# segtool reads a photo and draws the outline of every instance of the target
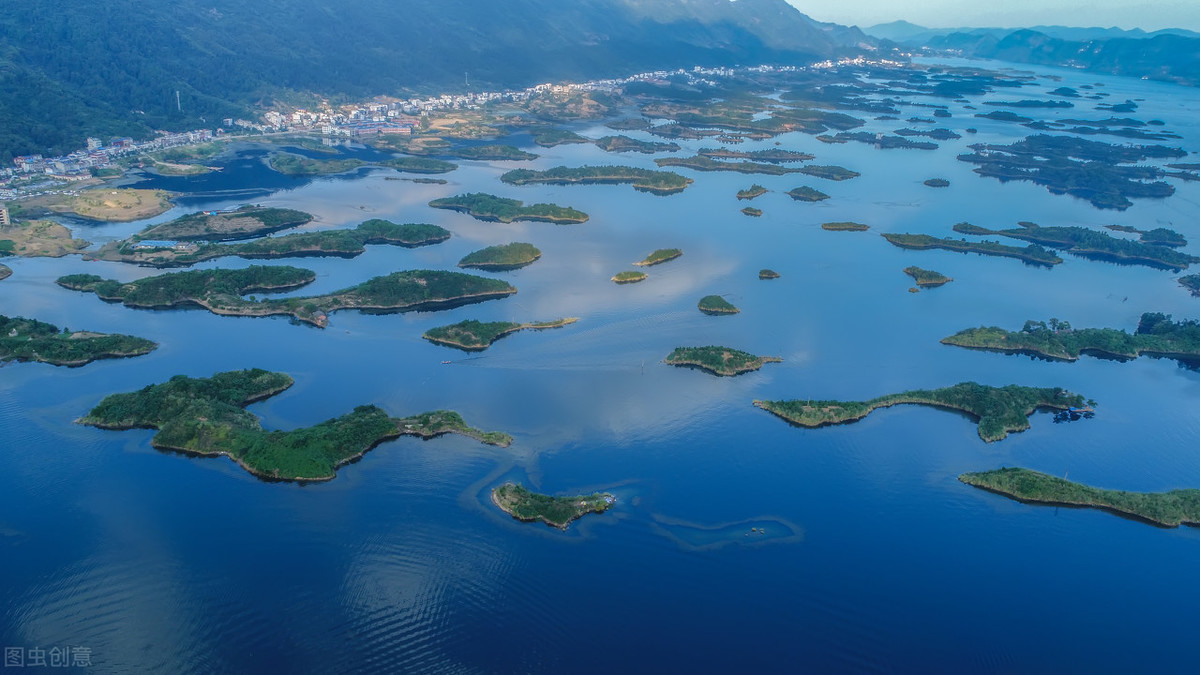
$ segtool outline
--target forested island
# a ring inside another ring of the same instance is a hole
[[[537,159],[539,155],[524,151],[514,146],[499,144],[489,144],[491,145],[468,146],[459,146],[451,149],[447,148],[438,149],[435,154],[461,159],[472,160],[507,161],[521,161]]]
[[[1190,291],[1193,295],[1200,296],[1200,274],[1193,274],[1191,275],[1183,276],[1178,279],[1179,283],[1185,288]],[[0,278],[4,278],[1,275]]]
[[[548,148],[566,144],[578,144],[591,142],[590,140],[572,131],[564,129],[549,127],[531,129],[531,136],[534,143],[542,147]]]
[[[649,277],[646,273],[638,271],[623,271],[613,276],[610,280],[618,284],[627,284],[639,282],[644,280]]]
[[[793,200],[807,202],[818,202],[831,198],[826,194],[813,188],[807,186],[795,187],[787,193]]]
[[[3,280],[7,278],[12,275],[12,269],[6,266],[7,265],[0,264],[0,280]]]
[[[563,185],[576,184],[630,184],[636,190],[663,195],[679,193],[694,181],[674,172],[660,171],[624,166],[591,166],[573,167],[560,166],[545,170],[517,169],[507,172],[500,177],[503,182],[515,185],[522,185],[539,183]]]
[[[915,266],[911,266],[904,269],[904,273],[912,277],[917,285],[921,287],[935,287],[943,285],[953,280],[953,279],[935,271],[927,270]]]
[[[742,159],[757,162],[779,163],[798,162],[813,160],[814,156],[808,153],[776,148],[748,151],[739,151],[726,148],[702,148],[697,153],[698,155],[718,160]]]
[[[589,218],[588,214],[569,207],[564,207],[554,204],[540,203],[527,206],[520,200],[499,197],[484,193],[470,193],[447,198],[436,199],[429,202],[429,207],[463,212],[479,220],[506,223],[518,221],[540,221],[558,224],[576,224],[586,222]]]
[[[512,442],[507,434],[480,431],[467,426],[459,415],[451,411],[436,411],[406,418],[393,418],[375,405],[359,406],[349,413],[313,426],[290,431],[264,431],[258,418],[244,409],[248,404],[270,398],[292,386],[294,379],[283,373],[254,369],[220,373],[208,378],[193,378],[179,375],[162,384],[148,386],[138,391],[107,396],[79,423],[104,429],[119,430],[148,428],[159,430],[151,439],[152,447],[204,456],[228,456],[252,474],[264,479],[302,482],[331,480],[339,467],[356,460],[382,442],[407,434],[428,438],[447,433],[459,433],[488,444],[506,446]]]
[[[866,231],[870,229],[868,225],[855,222],[841,221],[843,222],[826,222],[821,225],[822,229],[829,231]]]
[[[80,252],[88,247],[90,243],[81,239],[74,238],[70,230],[61,224],[47,220],[19,220],[5,226],[0,226],[0,256],[12,255],[22,257],[59,257]]]
[[[909,149],[934,150],[940,147],[935,143],[924,141],[916,141],[897,135],[879,135],[868,132],[841,132],[832,137],[828,137],[830,142],[841,143],[853,141],[875,146],[880,149]]]
[[[950,181],[942,178],[932,178],[924,181],[924,185],[935,188],[944,188],[950,186]]]
[[[86,274],[67,275],[56,280],[59,285],[72,290],[92,292],[105,301],[122,303],[130,308],[153,309],[200,307],[219,315],[256,317],[282,315],[319,327],[327,326],[329,313],[345,309],[354,309],[369,313],[384,313],[442,309],[504,297],[517,292],[516,288],[502,281],[462,273],[430,270],[409,270],[374,278],[355,286],[324,295],[260,300],[242,298],[249,293],[294,290],[312,282],[316,275],[309,270],[286,266],[252,266],[242,269],[216,269],[169,273],[124,283]]]
[[[455,324],[433,328],[425,332],[422,337],[434,343],[467,351],[481,351],[486,349],[497,340],[512,333],[523,330],[544,330],[562,327],[577,322],[578,317],[569,317],[547,322],[518,323],[501,321],[495,322],[481,322],[477,320],[466,320]]]
[[[648,255],[640,261],[633,263],[634,266],[644,267],[656,265],[676,259],[682,255],[682,250],[673,248],[658,249]]]
[[[85,259],[124,262],[159,268],[183,267],[207,260],[229,256],[251,259],[273,259],[303,257],[333,257],[352,258],[364,253],[366,245],[392,245],[412,248],[440,243],[450,238],[450,232],[439,226],[421,223],[396,224],[383,219],[370,219],[352,229],[303,232],[232,243],[177,244],[173,242],[145,241],[137,237],[107,244],[97,251],[84,254]]]
[[[797,172],[807,175],[834,181],[842,181],[858,177],[862,174],[839,166],[831,165],[809,165],[800,168]]]
[[[680,347],[675,349],[664,359],[665,363],[676,366],[697,368],[719,376],[734,376],[760,369],[764,363],[782,362],[780,357],[764,356],[757,356],[743,351],[721,346],[704,346],[702,347]]]
[[[764,186],[757,184],[753,184],[751,187],[737,192],[737,199],[742,200],[751,200],[769,192]]]
[[[718,295],[709,295],[703,297],[698,303],[698,307],[701,312],[711,315],[726,315],[739,313],[740,309]]]
[[[966,253],[977,253],[985,255],[1016,258],[1029,264],[1050,266],[1062,263],[1062,259],[1050,251],[1037,244],[1031,244],[1023,248],[1010,246],[988,241],[970,242],[964,239],[938,238],[923,234],[908,234],[882,233],[883,237],[892,244],[902,248],[919,250],[930,249],[940,249]]]
[[[570,523],[589,513],[602,513],[612,507],[615,502],[615,497],[607,493],[598,493],[568,497],[555,497],[532,492],[521,486],[510,482],[493,489],[491,493],[491,499],[496,506],[517,520],[524,522],[543,522],[550,526],[565,530]]]
[[[1200,359],[1200,322],[1189,320],[1174,322],[1171,315],[1159,313],[1143,313],[1135,333],[1109,328],[1091,328],[1075,329],[1067,322],[1052,318],[1049,322],[1028,320],[1020,331],[1008,331],[995,326],[967,329],[943,339],[942,344],[1013,354],[1029,354],[1053,360],[1075,361],[1084,353],[1121,360],[1134,359],[1143,354],[1189,361]]]
[[[683,158],[677,157],[658,158],[654,160],[659,167],[682,167],[704,172],[723,171],[729,171],[747,174],[781,175],[802,172],[801,168],[784,167],[776,164],[742,161],[719,161],[703,155]]]
[[[781,275],[777,272],[771,269],[766,268],[759,270],[758,277],[761,280],[765,280],[778,279]]]
[[[495,271],[504,271],[517,269],[530,265],[541,257],[541,251],[531,244],[520,242],[516,242],[507,244],[490,246],[464,256],[458,263],[458,267],[481,269]]]
[[[268,162],[270,168],[285,175],[296,176],[311,176],[337,174],[357,169],[367,165],[366,161],[356,158],[343,158],[315,159],[292,153],[278,152]]]
[[[967,223],[956,224],[953,229],[961,234],[976,235],[1000,235],[1066,250],[1081,257],[1128,264],[1140,264],[1158,268],[1179,271],[1200,260],[1196,257],[1175,250],[1168,246],[1114,237],[1106,233],[1079,226],[1064,226],[1042,227],[1030,222],[1020,222],[1020,227],[1002,230],[992,230]],[[1168,239],[1171,234],[1181,236],[1173,231],[1162,228],[1164,233],[1151,236]]]
[[[232,211],[205,211],[193,213],[162,224],[150,226],[137,235],[142,239],[185,241],[201,240],[208,241],[227,241],[253,238],[306,224],[312,220],[312,215],[298,210],[247,205]]]
[[[1117,225],[1106,225],[1105,228],[1114,231],[1139,234],[1138,240],[1145,244],[1153,244],[1171,247],[1182,247],[1187,245],[1187,240],[1182,234],[1167,228],[1159,227],[1148,230],[1144,230],[1129,226]]]
[[[642,141],[623,135],[616,136],[605,136],[595,141],[595,145],[601,149],[610,152],[637,152],[645,154],[652,154],[660,152],[678,152],[681,148],[678,144],[670,142]]]
[[[748,206],[741,209],[741,213],[748,216],[755,217],[759,217],[763,215],[763,211],[757,208]]]
[[[1182,524],[1200,526],[1200,489],[1183,489],[1157,493],[1142,493],[1100,489],[1028,469],[1015,467],[975,473],[964,473],[958,477],[961,482],[1009,497],[1022,503],[1059,506],[1095,508],[1163,527],[1176,527]]]
[[[102,359],[134,357],[149,353],[157,348],[158,344],[149,340],[127,335],[97,333],[84,331],[72,332],[42,321],[0,315],[0,364],[11,361],[22,362],[40,362],[58,366],[77,367]]]
[[[847,423],[861,419],[874,410],[902,404],[922,405],[967,413],[978,425],[978,435],[986,442],[1000,441],[1010,433],[1020,432],[1029,428],[1028,417],[1038,409],[1080,409],[1086,407],[1083,397],[1059,388],[1037,388],[1014,385],[995,387],[966,382],[945,388],[932,390],[914,390],[859,402],[824,400],[787,400],[775,401],[755,400],[754,404],[796,425],[810,428]]]

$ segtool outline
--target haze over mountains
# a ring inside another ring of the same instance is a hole
[[[29,0],[7,5],[0,21],[0,100],[0,162],[22,153],[64,151],[81,145],[85,136],[144,135],[155,129],[191,129],[224,117],[248,117],[251,105],[309,93],[336,98],[463,89],[466,73],[475,89],[517,87],[559,79],[578,80],[699,64],[724,65],[776,62],[803,63],[858,51],[874,42],[857,29],[815,22],[782,0],[468,0],[259,0],[251,3],[238,0],[114,0],[64,3],[58,0]]]
[[[923,45],[935,38],[956,34],[962,34],[982,37],[990,35],[1000,39],[1022,28],[981,27],[931,28],[900,20],[864,28],[863,32],[870,36],[910,45]],[[1160,35],[1174,35],[1200,39],[1200,33],[1183,29],[1172,28],[1149,32],[1139,29],[1130,29],[1094,27],[1047,26],[1039,25],[1024,28],[1058,39],[1070,41],[1082,41],[1121,38],[1138,39],[1156,37]]]

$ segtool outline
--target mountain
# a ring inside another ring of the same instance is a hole
[[[990,36],[1000,39],[1020,29],[995,27],[929,28],[905,21],[897,21],[880,24],[863,29],[864,33],[870,36],[908,45],[924,45],[936,38],[958,33],[980,37]],[[1103,28],[1097,27],[1041,26],[1035,26],[1025,29],[1041,33],[1050,37],[1070,41],[1084,41],[1119,38],[1142,39],[1157,37],[1161,35],[1174,35],[1183,37],[1200,38],[1200,33],[1183,29],[1172,28],[1149,32],[1139,29]]]
[[[814,22],[782,0],[353,0],[106,0],[102,2],[26,0],[8,4],[0,17],[0,139],[0,162],[26,152],[58,151],[79,146],[86,135],[145,135],[153,129],[193,128],[223,117],[250,116],[253,106],[312,95],[335,98],[462,89],[465,72],[477,88],[519,87],[546,81],[610,76],[661,68],[777,62],[801,63],[859,51],[874,41],[855,29]]]

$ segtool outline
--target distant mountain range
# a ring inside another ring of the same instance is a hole
[[[989,35],[1002,38],[1019,30],[1031,30],[1061,40],[1078,42],[1119,38],[1138,39],[1152,38],[1162,35],[1172,35],[1200,39],[1200,33],[1183,29],[1166,29],[1150,32],[1139,29],[1129,29],[1093,27],[1043,26],[1033,26],[1025,28],[979,27],[929,28],[902,20],[871,26],[862,30],[869,36],[909,45],[924,45],[935,38],[956,34],[962,34],[982,37]]]
[[[679,66],[753,64],[765,62],[805,63],[838,55],[858,53],[877,42],[856,29],[813,21],[782,0],[344,0],[106,0],[102,2],[23,0],[6,4],[0,22],[0,162],[16,154],[60,151],[80,146],[86,136],[145,135],[153,129],[194,128],[221,118],[250,116],[254,106],[280,99],[301,101],[310,95],[337,98],[463,89],[466,76],[475,89],[516,87],[554,80],[579,80]]]

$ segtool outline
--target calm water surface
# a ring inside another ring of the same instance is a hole
[[[1029,507],[959,484],[958,473],[1019,465],[1110,488],[1148,491],[1200,486],[1200,374],[1167,360],[1044,362],[941,346],[939,338],[978,324],[1017,328],[1030,317],[1133,330],[1144,310],[1195,318],[1200,308],[1168,272],[1075,259],[1047,271],[1014,260],[892,248],[879,232],[950,234],[953,223],[1169,226],[1199,241],[1200,183],[1177,183],[1177,195],[1114,212],[1025,183],[999,184],[954,159],[971,142],[1012,142],[1028,129],[977,118],[954,102],[945,128],[980,130],[931,152],[824,144],[799,133],[738,148],[787,147],[863,173],[852,181],[689,172],[697,183],[679,195],[659,198],[621,186],[506,186],[496,179],[507,168],[613,163],[654,167],[651,156],[609,154],[582,144],[541,150],[533,163],[462,162],[445,185],[418,185],[376,168],[321,179],[292,179],[266,170],[259,145],[228,156],[223,172],[192,178],[153,178],[147,184],[197,193],[156,219],[124,225],[63,221],[99,244],[191,211],[257,202],[313,212],[312,229],[351,227],[368,218],[439,223],[455,235],[442,245],[413,250],[374,246],[358,259],[303,259],[319,278],[299,295],[334,290],[404,268],[452,269],[462,255],[488,245],[527,240],[544,251],[538,264],[498,275],[521,289],[511,298],[441,312],[378,316],[336,312],[325,331],[273,319],[219,318],[204,311],[139,312],[56,287],[56,277],[81,271],[129,281],[156,271],[74,258],[6,261],[15,274],[0,284],[0,311],[79,329],[133,333],[162,343],[151,356],[72,369],[25,363],[0,369],[0,644],[19,647],[88,646],[97,672],[400,671],[454,672],[909,671],[1022,672],[1192,670],[1200,588],[1187,582],[1200,556],[1200,531],[1159,529],[1095,511]],[[197,459],[153,450],[150,431],[108,432],[72,424],[103,397],[183,374],[202,376],[247,366],[287,371],[297,386],[251,408],[269,429],[306,426],[372,402],[399,416],[443,407],[460,411],[471,425],[513,433],[513,446],[500,450],[458,437],[387,442],[322,485],[263,484],[226,459]],[[1065,387],[1100,401],[1096,419],[1062,426],[1037,413],[1031,430],[988,445],[962,416],[913,406],[882,410],[851,426],[799,430],[750,405],[753,398],[861,398],[964,381]],[[1102,82],[1111,102],[1145,98],[1134,118],[1165,120],[1187,149],[1200,149],[1200,91],[1048,69],[1065,79],[972,99],[1035,98],[1056,87]],[[489,504],[488,491],[508,479],[557,495],[604,489],[618,495],[618,508],[560,531],[515,522]],[[592,214],[586,225],[489,224],[425,206],[430,199],[471,191],[570,205]],[[579,316],[567,329],[514,334],[475,356],[421,340],[427,328],[466,319],[527,321]],[[673,347],[691,344],[724,344],[786,360],[732,380],[660,363]],[[640,284],[616,287],[608,278],[660,246],[686,251]],[[942,288],[909,294],[908,264],[935,269],[956,279]],[[695,302],[714,292],[743,309],[736,317],[702,316]],[[773,191],[752,203],[766,214],[748,219],[733,194],[756,181]],[[783,193],[799,185],[815,186],[833,197],[819,204],[795,203]],[[1109,117],[1084,100],[1073,111],[1036,111],[1035,117]],[[838,219],[869,223],[870,233],[825,232],[818,224]],[[866,130],[887,132],[907,124],[871,120]],[[952,180],[947,190],[922,186],[932,176]],[[594,138],[612,131],[585,124],[576,130]],[[781,272],[778,281],[758,281],[762,266]],[[199,267],[249,265],[225,258]],[[714,141],[684,142],[686,154]]]

